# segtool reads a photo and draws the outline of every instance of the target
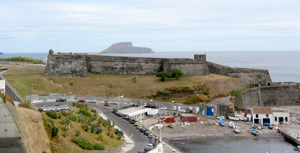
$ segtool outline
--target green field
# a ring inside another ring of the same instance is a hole
[[[25,100],[30,93],[35,94],[46,94],[50,93],[71,94],[84,95],[99,96],[116,97],[123,94],[125,98],[142,99],[153,99],[165,101],[175,100],[177,102],[182,102],[190,100],[184,96],[171,96],[165,97],[155,96],[162,90],[168,88],[186,88],[193,90],[199,86],[205,86],[209,91],[208,97],[212,98],[227,94],[234,88],[243,86],[238,79],[225,76],[216,75],[202,76],[195,76],[183,77],[178,80],[174,79],[167,79],[166,82],[161,82],[160,79],[153,75],[136,76],[136,83],[132,80],[135,76],[131,75],[115,75],[89,74],[87,78],[71,77],[47,77],[43,75],[44,69],[40,68],[36,69],[22,69],[9,71],[3,74],[3,75],[9,82],[20,94]]]

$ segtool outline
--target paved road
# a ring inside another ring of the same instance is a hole
[[[150,140],[133,125],[128,122],[120,117],[119,117],[112,113],[112,109],[108,107],[103,106],[103,104],[87,103],[90,107],[92,107],[96,109],[100,109],[103,113],[119,127],[130,136],[132,135],[132,139],[135,141],[135,145],[133,149],[128,152],[130,153],[136,153],[140,150],[143,150],[148,144]],[[51,106],[55,106],[53,105],[57,103],[55,102],[41,102],[39,103],[33,103],[32,105],[36,107]],[[71,104],[71,102],[66,102],[63,104]]]

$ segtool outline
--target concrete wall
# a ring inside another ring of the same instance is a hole
[[[207,62],[209,71],[210,73],[215,74],[224,75],[233,77],[237,78],[242,82],[244,86],[249,87],[250,87],[251,84],[258,84],[261,86],[266,86],[267,84],[272,82],[269,74],[268,70],[253,69],[243,68],[234,68],[222,65],[209,62]]]
[[[239,109],[250,108],[254,106],[275,106],[296,105],[300,105],[300,90],[299,85],[293,85],[295,86],[289,85],[281,85],[279,86],[263,87],[259,87],[248,90],[242,94],[238,97],[235,98],[235,106]]]

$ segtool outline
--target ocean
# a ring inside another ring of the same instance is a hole
[[[157,52],[153,54],[112,54],[112,56],[123,56],[146,57],[150,57],[173,58],[193,58],[194,54],[201,54],[205,53],[207,56],[207,61],[213,62],[224,65],[233,67],[250,68],[265,69],[269,70],[270,75],[273,82],[300,82],[300,51],[210,51],[208,52]],[[46,60],[48,53],[5,53],[4,55],[0,55],[0,57],[25,56],[39,59]]]

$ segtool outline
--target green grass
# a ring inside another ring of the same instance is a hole
[[[38,68],[34,69],[22,69],[10,71],[3,74],[8,81],[20,94],[24,98],[30,94],[30,90],[32,89],[32,94],[44,94],[53,93],[68,94],[70,91],[73,94],[82,95],[101,96],[116,97],[124,94],[124,98],[145,99],[151,99],[157,92],[167,88],[178,87],[192,87],[198,85],[205,84],[209,89],[211,97],[228,94],[234,88],[242,86],[239,80],[229,77],[217,75],[201,76],[193,76],[183,77],[178,80],[174,79],[168,79],[164,82],[162,82],[154,75],[149,75],[137,76],[137,81],[134,83],[133,79],[135,75],[113,75],[93,74],[89,74],[88,77],[83,78],[75,77],[47,77],[43,75],[44,69],[42,68]],[[179,103],[181,99],[176,100],[176,97],[173,98]]]

